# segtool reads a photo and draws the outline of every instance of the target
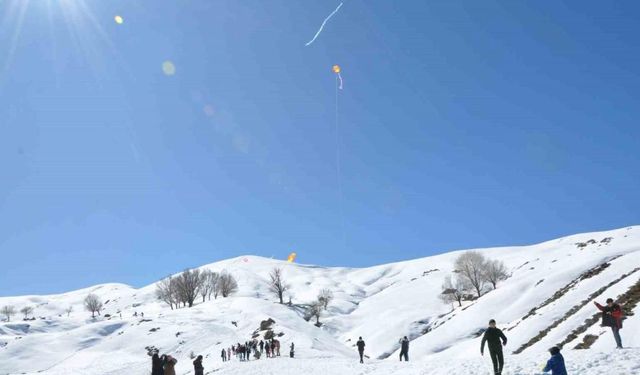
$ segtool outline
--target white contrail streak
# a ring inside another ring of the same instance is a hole
[[[341,2],[335,10],[324,20],[316,34],[314,35],[313,39],[305,44],[305,46],[308,46],[312,44],[322,32],[325,25],[339,10],[342,7],[343,3]]]

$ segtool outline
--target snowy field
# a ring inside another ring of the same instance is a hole
[[[239,281],[239,292],[232,297],[203,302],[199,299],[193,308],[173,310],[155,298],[155,284],[138,289],[122,284],[106,284],[58,295],[7,297],[0,298],[0,306],[33,306],[35,320],[23,321],[18,313],[10,322],[0,322],[0,374],[50,374],[125,375],[150,374],[150,362],[146,347],[153,346],[178,358],[177,374],[192,374],[191,354],[203,354],[206,374],[490,374],[490,359],[479,355],[480,332],[493,317],[507,336],[505,374],[539,374],[548,356],[546,349],[565,341],[563,352],[570,374],[640,374],[640,308],[635,308],[621,332],[626,349],[616,352],[611,333],[597,324],[586,327],[576,335],[570,335],[596,312],[593,302],[621,296],[640,283],[640,227],[629,227],[611,231],[570,236],[531,246],[480,249],[488,258],[503,260],[511,276],[493,291],[453,309],[438,299],[444,278],[453,272],[453,261],[462,251],[436,256],[360,269],[312,266],[252,256],[243,256],[206,265],[202,269],[231,272]],[[256,361],[222,363],[219,356],[221,349],[265,333],[258,330],[260,322],[269,318],[275,320],[272,330],[281,336],[283,357]],[[332,289],[336,297],[320,320],[324,324],[319,328],[304,319],[304,307],[324,288]],[[291,283],[292,306],[280,305],[267,289],[268,274],[274,266],[282,266],[287,283]],[[106,304],[101,316],[94,319],[83,308],[83,298],[93,292]],[[406,335],[411,339],[410,363],[398,363],[399,338]],[[368,363],[359,364],[354,346],[358,336],[363,336],[367,344]],[[573,350],[587,334],[598,337],[589,350]],[[284,358],[292,341],[296,346],[296,359]],[[514,356],[513,351],[524,346],[522,353]],[[74,308],[68,317],[64,310]]]

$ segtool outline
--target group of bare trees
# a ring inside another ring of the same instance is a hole
[[[10,305],[5,305],[7,306],[3,306],[0,310],[0,314],[3,315],[8,322],[10,321],[12,316],[16,315],[16,309],[14,306]],[[19,310],[21,311],[19,312],[23,314],[25,320],[27,320],[34,310],[34,308],[30,306],[26,306]]]
[[[333,292],[328,289],[322,289],[319,293],[316,300],[312,302],[307,312],[307,317],[316,319],[316,325],[320,327],[320,318],[323,311],[327,310],[330,303],[333,299]]]
[[[238,286],[236,279],[226,271],[219,273],[208,270],[202,271],[198,269],[187,269],[177,276],[165,278],[156,284],[156,295],[158,299],[168,304],[171,309],[182,307],[192,307],[198,295],[202,297],[203,303],[207,298],[210,300],[213,294],[215,300],[220,295],[225,298],[237,292]]]
[[[333,299],[333,294],[331,290],[327,289],[322,289],[315,300],[310,303],[307,307],[305,316],[307,320],[314,318],[316,319],[316,325],[320,326],[320,318],[323,311],[327,310],[330,303]],[[278,299],[280,304],[284,304],[283,299],[285,292],[290,291],[291,285],[286,282],[282,268],[274,267],[269,274],[268,285],[268,290]]]
[[[463,299],[474,294],[479,298],[487,291],[489,287],[496,288],[498,282],[508,278],[508,273],[506,267],[502,261],[494,260],[489,259],[482,254],[476,251],[470,251],[462,254],[456,258],[454,263],[455,273],[455,280],[450,276],[446,277],[442,286],[442,291],[440,298],[446,303],[452,303],[457,302],[460,307]]]

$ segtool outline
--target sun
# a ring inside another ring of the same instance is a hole
[[[0,54],[0,81],[9,71],[17,49],[23,47],[20,42],[20,37],[27,17],[42,18],[37,22],[28,24],[42,25],[43,28],[48,28],[48,37],[52,39],[50,44],[52,49],[52,66],[56,66],[57,62],[55,61],[57,54],[55,50],[58,41],[54,38],[70,38],[76,54],[93,66],[104,65],[107,59],[113,59],[113,54],[104,52],[118,53],[108,34],[103,27],[106,20],[105,15],[97,16],[91,7],[92,0],[0,0],[0,49],[6,52]],[[120,15],[112,16],[116,24],[124,24],[124,18]]]

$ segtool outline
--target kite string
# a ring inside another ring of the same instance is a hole
[[[305,46],[308,46],[312,44],[317,38],[323,30],[327,22],[339,11],[343,4],[343,2],[341,2],[335,10],[327,17],[325,19],[321,25],[319,29],[314,36],[312,40],[306,43]]]
[[[342,235],[343,249],[346,250],[346,236],[344,214],[343,204],[344,198],[341,174],[341,163],[340,142],[338,100],[339,89],[342,89],[342,84],[341,79],[339,80],[339,75],[336,75],[335,102],[335,131],[336,153],[336,173],[339,197],[339,207],[340,223]]]

